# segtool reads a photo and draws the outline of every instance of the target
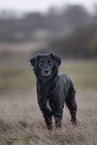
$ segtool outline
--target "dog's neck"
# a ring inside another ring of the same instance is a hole
[[[40,84],[36,86],[38,86],[38,88],[37,88],[40,95],[40,96],[48,98],[52,96],[53,95],[53,91],[54,91],[56,87],[56,82],[58,81],[56,81],[58,78],[58,74],[56,74],[58,73],[54,74],[49,77],[42,79],[37,79],[37,84]],[[52,91],[51,92],[51,90],[52,90]]]
[[[52,83],[58,76],[58,72],[56,72],[51,75],[46,77],[44,76],[38,77],[40,76],[36,76],[37,80],[38,83],[41,84],[45,84],[45,85],[49,83]]]

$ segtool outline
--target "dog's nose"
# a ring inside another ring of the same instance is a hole
[[[49,70],[49,69],[44,69],[44,71],[47,75]]]

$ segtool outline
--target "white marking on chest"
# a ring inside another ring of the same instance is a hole
[[[49,99],[48,99],[46,104],[46,108],[51,111],[52,111],[52,110],[49,103]]]

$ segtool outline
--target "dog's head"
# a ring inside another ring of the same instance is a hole
[[[38,74],[39,75],[43,75],[41,76],[47,77],[51,75],[54,71],[54,70],[58,70],[58,68],[61,63],[61,57],[52,53],[48,54],[42,54],[35,57],[31,58],[31,61],[30,59],[31,64],[33,67],[36,74],[37,75]]]

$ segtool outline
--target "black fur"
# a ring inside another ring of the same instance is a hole
[[[59,65],[61,64],[61,57],[57,55],[51,53],[51,54],[38,55],[30,60],[32,67],[33,65],[34,70],[37,80],[36,87],[37,85],[37,97],[39,106],[43,114],[47,127],[50,129],[52,128],[52,117],[53,115],[55,119],[55,123],[56,127],[61,127],[62,122],[63,110],[65,102],[70,111],[71,116],[71,120],[75,125],[76,123],[76,119],[77,105],[75,99],[75,94],[76,92],[73,84],[71,80],[67,74],[59,73],[58,72]]]

